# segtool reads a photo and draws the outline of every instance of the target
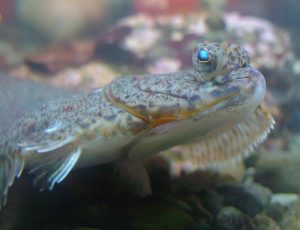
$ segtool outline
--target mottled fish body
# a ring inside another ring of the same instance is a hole
[[[130,76],[119,78],[102,88],[85,95],[80,95],[49,102],[44,104],[21,118],[12,126],[7,136],[0,146],[0,207],[5,204],[9,186],[11,186],[15,178],[20,176],[25,166],[29,169],[29,173],[34,175],[34,183],[42,190],[47,189],[51,190],[55,184],[61,182],[74,167],[83,167],[110,162],[114,162],[116,171],[135,194],[143,196],[151,193],[149,178],[141,160],[154,154],[178,144],[188,144],[191,150],[184,160],[190,159],[194,160],[195,164],[201,165],[201,157],[211,154],[228,155],[230,150],[233,156],[242,155],[245,150],[250,150],[265,139],[274,122],[272,118],[261,106],[265,93],[266,87],[263,75],[256,69],[250,65],[250,59],[248,53],[243,49],[236,45],[224,42],[220,44],[216,43],[203,42],[198,44],[193,53],[193,69],[175,73],[150,75]],[[224,144],[234,147],[224,148]]]

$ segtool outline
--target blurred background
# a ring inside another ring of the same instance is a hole
[[[191,51],[198,41],[227,41],[236,43],[247,49],[252,59],[251,63],[263,73],[267,82],[266,105],[276,121],[276,127],[266,142],[256,150],[254,154],[241,163],[225,170],[236,182],[219,187],[220,181],[210,174],[202,173],[186,178],[179,177],[173,181],[170,171],[175,170],[178,176],[187,171],[194,172],[199,168],[189,168],[177,159],[167,158],[168,173],[165,173],[165,164],[157,163],[150,167],[163,171],[163,175],[154,173],[152,178],[165,178],[165,182],[157,183],[159,192],[163,183],[168,185],[176,201],[167,198],[155,200],[153,204],[145,203],[129,198],[129,212],[109,200],[104,201],[92,192],[94,199],[87,201],[83,197],[96,189],[90,184],[84,184],[82,175],[94,177],[94,171],[83,172],[64,184],[50,195],[30,190],[27,182],[16,185],[10,197],[16,202],[0,215],[0,229],[86,229],[77,226],[90,227],[90,229],[281,229],[300,229],[300,202],[298,196],[300,192],[300,90],[300,45],[299,41],[300,31],[300,1],[294,0],[121,0],[0,0],[0,71],[8,75],[28,80],[32,80],[60,88],[78,91],[88,91],[104,85],[119,76],[147,73],[159,73],[172,72],[191,67]],[[56,207],[42,208],[47,199],[56,204],[60,203],[62,199],[67,199],[69,207],[63,210],[71,214],[65,216]],[[176,228],[172,228],[161,223],[175,220]],[[29,207],[42,211],[34,211],[25,215],[22,211]],[[74,197],[82,200],[79,206],[73,207]],[[78,189],[78,183],[91,189]],[[30,191],[26,196],[22,193],[24,187]],[[207,183],[207,178],[211,178],[216,184]],[[79,219],[80,210],[85,210],[83,216]],[[151,220],[154,224],[149,227],[147,223]],[[171,151],[182,151],[179,147]],[[222,177],[220,182],[228,181]],[[47,218],[45,213],[52,213]]]

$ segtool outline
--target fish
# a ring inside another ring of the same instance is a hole
[[[135,195],[143,197],[151,194],[151,185],[144,161],[153,155],[177,145],[193,145],[197,143],[198,149],[194,148],[186,158],[193,159],[199,166],[204,155],[213,159],[216,154],[220,155],[232,152],[232,157],[241,156],[252,149],[264,140],[274,125],[274,120],[264,107],[263,102],[266,90],[266,83],[263,74],[250,64],[250,56],[244,48],[232,43],[199,42],[191,53],[193,68],[172,73],[150,74],[120,77],[105,86],[85,94],[67,95],[55,100],[45,101],[40,105],[28,110],[25,114],[15,120],[0,142],[0,209],[6,205],[9,188],[25,169],[33,176],[34,185],[42,191],[53,189],[55,185],[64,180],[74,168],[89,167],[113,162],[115,172],[125,186]]]

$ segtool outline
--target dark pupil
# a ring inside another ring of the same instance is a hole
[[[209,59],[209,55],[207,51],[205,49],[201,48],[198,53],[198,60],[202,62],[207,62]]]

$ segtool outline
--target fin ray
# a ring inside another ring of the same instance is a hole
[[[149,176],[146,168],[142,162],[135,160],[125,159],[123,159],[115,163],[115,173],[122,184],[126,187],[128,191],[139,197],[146,197],[146,196],[151,194],[152,193]]]
[[[75,165],[81,154],[81,149],[70,145],[72,146],[64,146],[63,148],[57,149],[53,152],[49,152],[42,154],[37,153],[34,160],[32,161],[33,167],[32,166],[28,174],[32,174],[35,176],[34,181],[34,185],[39,187],[41,191],[46,190],[44,189],[52,190],[55,184],[60,183],[69,173]]]
[[[0,210],[4,207],[7,201],[7,196],[9,187],[13,184],[15,177],[19,177],[21,174],[23,170],[24,166],[24,160],[22,156],[21,156],[17,153],[12,153],[4,151],[5,152],[0,153]]]
[[[44,145],[40,145],[42,144],[31,142],[33,143],[29,143],[23,142],[25,143],[20,143],[17,145],[23,149],[23,151],[29,152],[27,151],[36,151],[39,153],[43,153],[55,150],[56,149],[60,148],[67,144],[72,142],[75,138],[72,136],[68,137],[67,137],[63,140],[57,139],[59,140],[51,140],[51,142],[49,143],[45,143]]]
[[[217,135],[200,141],[196,141],[183,145],[181,151],[178,153],[162,152],[161,155],[172,162],[171,165],[174,164],[174,168],[177,163],[184,166],[186,171],[193,171],[199,169],[209,169],[217,171],[226,163],[238,161],[249,155],[257,146],[265,140],[270,132],[274,127],[275,122],[270,114],[260,105],[248,118],[229,129]]]

